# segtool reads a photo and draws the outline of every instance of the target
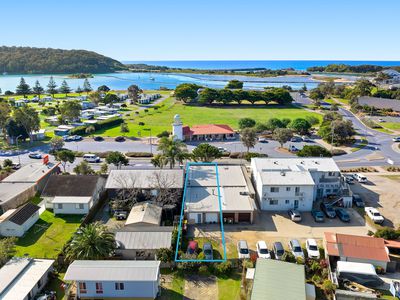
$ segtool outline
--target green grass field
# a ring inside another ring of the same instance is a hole
[[[19,238],[16,244],[16,256],[23,256],[27,253],[30,257],[39,258],[56,258],[57,255],[61,250],[64,244],[70,239],[81,223],[82,216],[70,215],[60,216],[56,216],[51,212],[46,210],[41,215],[38,221],[23,237]]]
[[[218,284],[218,299],[221,300],[233,300],[240,299],[240,294],[241,276],[239,273],[235,273],[230,276],[226,278],[219,277],[217,282]]]
[[[259,122],[265,122],[270,118],[274,117],[281,118],[288,118],[292,119],[309,115],[313,115],[321,120],[322,116],[320,114],[314,113],[292,106],[281,107],[272,105],[264,106],[266,105],[242,106],[235,105],[225,106],[198,106],[186,105],[176,101],[171,97],[165,100],[162,107],[157,110],[150,108],[148,112],[141,111],[139,115],[132,113],[124,117],[131,131],[125,135],[137,137],[140,131],[140,136],[150,136],[150,128],[153,136],[165,130],[171,131],[171,125],[175,114],[179,114],[182,120],[185,125],[206,124],[225,124],[230,125],[233,129],[238,129],[238,119],[246,117],[252,118]],[[121,135],[119,126],[113,128],[97,132],[97,134],[113,137]],[[143,121],[144,125],[138,123]]]
[[[387,129],[392,130],[400,130],[400,122],[384,122],[379,124],[381,125],[381,126]]]

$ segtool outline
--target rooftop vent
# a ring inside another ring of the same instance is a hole
[[[282,170],[280,173],[281,176],[285,176],[285,172]]]

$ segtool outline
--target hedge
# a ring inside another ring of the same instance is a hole
[[[153,154],[149,152],[128,152],[124,154],[126,155],[124,156],[131,157],[153,157]]]
[[[106,129],[117,126],[123,123],[123,119],[119,117],[115,117],[106,120],[102,120],[97,122],[96,124],[92,124],[94,127],[96,131],[102,129]],[[78,126],[70,130],[70,135],[84,135],[86,132],[86,127],[90,125],[84,125],[82,126]]]

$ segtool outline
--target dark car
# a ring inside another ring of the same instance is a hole
[[[104,138],[100,136],[96,136],[92,139],[94,139],[94,141],[103,141],[104,139]]]
[[[356,207],[360,207],[361,208],[365,207],[365,203],[364,202],[360,196],[361,195],[355,194],[353,194],[353,203]]]
[[[325,214],[328,218],[334,218],[336,217],[336,213],[334,209],[330,204],[322,202],[320,206],[321,209]]]
[[[276,260],[281,260],[285,252],[285,251],[281,242],[276,242],[274,243],[273,244],[272,250],[273,252]]]
[[[350,216],[347,211],[343,208],[336,208],[336,214],[341,221],[346,222],[350,222]]]
[[[29,158],[36,159],[40,159],[42,158],[42,154],[37,152],[32,152],[28,154]]]
[[[293,142],[302,142],[303,141],[301,137],[295,136],[291,138],[290,141]]]
[[[324,222],[325,219],[324,216],[323,212],[319,210],[312,210],[311,213],[312,217],[314,218],[315,222]]]
[[[120,142],[124,142],[125,141],[125,137],[121,136],[119,136],[115,138],[115,141]]]

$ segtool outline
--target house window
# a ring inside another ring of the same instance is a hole
[[[42,280],[40,279],[37,283],[37,287],[39,290],[42,285]]]
[[[87,291],[86,287],[86,283],[84,282],[79,282],[79,291],[81,294],[85,294]]]
[[[286,191],[290,191],[291,189],[291,187],[286,187]]]
[[[118,290],[124,290],[124,283],[122,282],[116,282],[115,285],[115,289]]]
[[[76,204],[76,209],[80,209],[80,210],[84,209],[84,204]]]
[[[289,204],[290,202],[290,200],[285,200],[285,204]]]
[[[296,194],[300,192],[300,187],[295,187],[295,192]]]
[[[269,201],[270,205],[278,205],[278,200],[271,200]]]
[[[59,203],[57,205],[57,209],[63,209],[63,204]]]
[[[96,293],[98,294],[102,294],[103,292],[103,287],[101,282],[96,282]]]
[[[328,176],[335,176],[335,172],[328,172]]]
[[[270,190],[271,193],[278,193],[279,191],[279,187],[271,187]]]

